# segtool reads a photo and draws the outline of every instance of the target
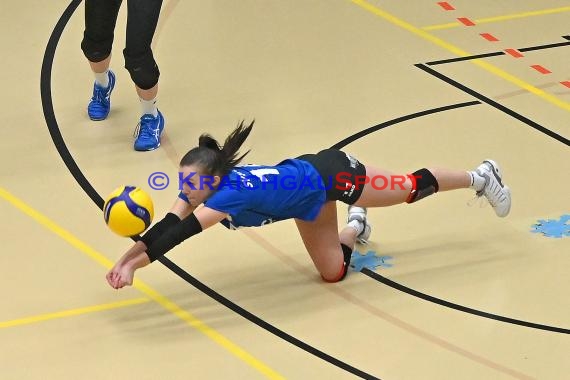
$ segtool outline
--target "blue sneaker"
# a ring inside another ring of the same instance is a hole
[[[105,88],[101,86],[96,83],[94,84],[93,95],[88,105],[87,111],[89,116],[91,120],[98,121],[106,119],[110,111],[111,102],[110,101],[110,96],[113,89],[115,85],[115,75],[110,69],[108,72],[109,81],[109,85]]]
[[[135,130],[135,135],[136,139],[134,145],[134,149],[137,151],[150,151],[159,147],[162,133],[164,129],[164,118],[161,112],[159,110],[158,113],[157,118],[150,114],[146,114],[141,117],[140,121]]]

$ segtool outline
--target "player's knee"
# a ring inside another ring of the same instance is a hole
[[[157,64],[150,49],[144,53],[139,55],[132,55],[125,49],[124,51],[125,67],[128,71],[134,84],[141,89],[147,90],[153,87],[158,83],[160,72]]]
[[[92,36],[84,32],[84,36],[81,43],[81,49],[88,60],[92,62],[98,62],[102,61],[107,58],[111,54],[113,41],[113,36],[107,37],[100,37]]]
[[[333,283],[341,281],[346,277],[350,263],[350,261],[352,254],[352,249],[346,245],[341,243],[341,247],[343,254],[343,262],[339,272],[330,275],[326,275],[321,272],[322,279],[326,282]]]
[[[408,203],[413,203],[433,194],[437,193],[439,189],[439,185],[434,175],[427,169],[423,168],[413,173],[408,175],[412,182],[412,189],[406,201]]]
[[[321,278],[324,279],[322,280],[328,283],[334,283],[342,281],[344,278],[344,276],[340,277],[339,276],[328,278],[321,274]]]

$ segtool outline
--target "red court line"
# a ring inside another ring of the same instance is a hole
[[[481,33],[480,35],[487,40],[491,42],[495,42],[500,40],[496,38],[496,37],[488,33]]]
[[[531,67],[537,71],[542,74],[549,74],[553,73],[549,70],[540,65],[533,65],[529,66]]]
[[[457,18],[457,20],[464,24],[466,26],[473,26],[476,24],[468,18],[463,17],[461,18]]]
[[[455,10],[455,9],[452,5],[447,2],[438,2],[437,4],[441,6],[444,10]]]
[[[518,51],[519,50],[513,49],[506,49],[505,52],[510,55],[516,58],[520,58],[523,57],[523,54]]]
[[[521,52],[515,49],[505,49],[504,52],[515,58],[520,58],[525,56]],[[551,74],[552,72],[544,67],[540,65],[531,65],[530,67],[534,69],[538,72],[542,74]],[[480,33],[480,36],[490,42],[496,42],[500,40],[493,35],[489,33]],[[474,26],[476,25],[473,21],[466,17],[461,17],[456,19],[466,26]],[[437,2],[437,4],[445,10],[456,10],[449,2]],[[566,81],[558,82],[561,84],[570,89],[570,80]]]

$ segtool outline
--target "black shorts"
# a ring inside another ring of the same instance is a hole
[[[326,190],[327,200],[332,201],[341,201],[352,206],[359,198],[364,188],[364,179],[366,176],[366,170],[365,166],[352,156],[342,151],[335,149],[326,149],[314,154],[307,154],[297,157],[297,159],[306,161],[313,165],[319,173],[324,183]]]

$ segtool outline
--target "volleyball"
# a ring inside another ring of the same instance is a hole
[[[151,197],[142,189],[135,186],[121,186],[112,192],[107,198],[103,206],[104,219],[108,227],[115,233],[123,237],[130,237],[141,233],[149,227],[153,219],[154,213],[153,203]]]

